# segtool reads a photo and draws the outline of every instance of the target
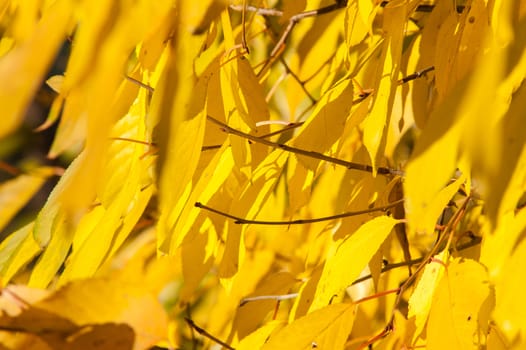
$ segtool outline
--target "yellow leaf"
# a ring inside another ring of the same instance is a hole
[[[181,256],[184,284],[180,293],[180,298],[181,302],[187,301],[191,301],[196,290],[204,276],[212,268],[214,249],[217,243],[217,234],[211,222],[208,220],[199,228],[199,232],[193,235],[181,245]],[[174,250],[172,254],[176,252]]]
[[[10,52],[3,56],[0,62],[0,74],[2,81],[0,88],[0,103],[3,107],[4,120],[0,128],[0,138],[4,137],[16,129],[21,122],[25,112],[44,75],[63,42],[70,24],[72,12],[72,2],[68,0],[55,1],[51,8],[45,11],[40,21],[36,24],[35,29],[27,39],[14,47]]]
[[[369,152],[374,173],[376,172],[377,162],[379,156],[383,155],[385,145],[386,131],[389,124],[399,74],[403,40],[407,15],[407,3],[399,1],[397,2],[391,2],[385,7],[384,14],[384,28],[386,32],[382,53],[378,61],[377,76],[376,80],[378,85],[374,87],[375,93],[373,105],[370,113],[365,120],[363,124],[364,129],[363,142]]]
[[[160,216],[157,226],[159,238],[159,249],[166,252],[170,250],[169,244],[179,217],[188,200],[192,186],[192,181],[201,153],[206,122],[206,100],[207,86],[211,76],[217,73],[218,65],[217,61],[212,62],[203,74],[197,78],[193,76],[192,57],[199,50],[200,40],[181,30],[177,42],[177,46],[169,54],[164,80],[161,85],[154,93],[152,104],[154,109],[153,113],[157,115],[160,122],[158,126],[160,151],[159,167],[161,172],[160,177]]]
[[[289,155],[281,150],[275,150],[266,157],[258,166],[254,171],[251,181],[246,184],[232,205],[230,212],[233,215],[248,219],[254,219],[257,215],[275,187],[288,156]],[[236,224],[231,221],[227,221],[224,229],[227,235],[225,251],[219,267],[219,274],[223,279],[232,278],[237,271],[242,262],[244,254],[244,245],[243,230],[246,230],[246,225],[240,225]]]
[[[352,1],[347,3],[346,15],[345,22],[345,37],[347,46],[349,50],[354,46],[358,44],[364,40],[368,32],[368,29],[366,23],[364,20],[363,16],[360,16],[362,8],[358,3],[364,3],[367,5],[368,1],[362,2]]]
[[[215,154],[213,159],[208,164],[205,170],[200,174],[199,179],[194,188],[187,202],[178,219],[174,232],[174,236],[170,245],[170,252],[174,252],[176,248],[182,244],[187,239],[192,239],[192,232],[196,233],[195,223],[199,217],[204,215],[203,211],[195,206],[196,202],[207,203],[223,184],[231,173],[234,165],[231,150],[226,144]]]
[[[352,329],[355,312],[355,306],[352,304],[336,304],[326,306],[294,321],[272,335],[261,349],[299,349],[305,350],[314,348],[327,349],[342,349]]]
[[[10,221],[26,204],[36,193],[40,189],[47,179],[47,178],[53,174],[53,169],[51,168],[42,167],[31,172],[31,173],[19,175],[15,178],[0,184],[0,208],[3,208],[0,212],[0,230],[2,230]]]
[[[347,287],[351,285],[374,255],[391,231],[393,227],[398,221],[388,216],[379,216],[365,223],[355,232],[349,237],[333,242],[332,247],[326,262],[319,282],[317,288],[315,297],[310,307],[310,311],[319,309],[328,304],[335,295],[340,295]]]
[[[453,176],[458,162],[458,146],[463,124],[455,119],[466,85],[464,81],[440,106],[436,108],[429,118],[426,126],[417,142],[411,158],[406,168],[406,177],[404,183],[404,192],[406,196],[405,207],[408,220],[409,235],[412,236],[417,228],[415,224],[422,216],[438,194]]]
[[[510,342],[519,335],[523,345],[526,334],[526,311],[525,304],[522,296],[522,292],[526,286],[525,280],[521,277],[521,270],[526,262],[526,240],[523,239],[515,248],[506,260],[498,274],[491,280],[495,280],[496,303],[494,315],[497,324]]]
[[[292,144],[296,147],[310,151],[315,151],[321,153],[327,152],[342,134],[351,108],[351,103],[353,96],[353,87],[350,79],[344,79],[339,82],[321,98],[312,114],[298,132],[298,135],[293,139]],[[310,170],[315,171],[320,161],[300,156],[298,159]]]
[[[239,306],[233,319],[232,331],[236,339],[242,339],[250,333],[256,330],[264,320],[271,312],[275,310],[277,304],[276,300],[269,299],[265,300],[251,301]],[[293,275],[287,272],[281,272],[271,275],[261,281],[257,289],[252,293],[246,297],[250,297],[276,295],[282,295],[287,293],[296,281]]]
[[[414,317],[415,319],[416,328],[413,337],[413,342],[419,337],[425,327],[429,314],[433,300],[433,296],[441,280],[444,273],[444,266],[440,262],[440,261],[444,263],[448,260],[449,254],[445,250],[433,257],[437,261],[432,261],[426,265],[417,285],[409,300],[409,305],[408,318]]]
[[[483,310],[485,304],[492,305],[494,302],[485,268],[474,260],[455,258],[450,261],[447,267],[447,272],[438,285],[434,294],[427,327],[427,349],[444,349],[444,347],[462,349],[479,349],[486,342],[485,337],[490,321],[489,317],[490,312]],[[521,307],[513,306],[517,311]]]
[[[302,284],[298,293],[298,297],[297,297],[290,313],[289,322],[291,322],[294,320],[306,315],[313,300],[315,295],[317,286],[319,282],[323,269],[322,264],[316,268],[312,272],[310,276],[307,281]]]
[[[41,249],[32,237],[33,223],[30,223],[10,235],[0,243],[0,280],[2,285],[6,285],[19,270],[33,259],[41,250]]]
[[[236,348],[236,349],[241,350],[246,350],[261,349],[264,345],[269,337],[275,332],[281,329],[285,325],[283,321],[273,320],[263,325],[247,336],[240,341]]]
[[[226,9],[229,1],[223,0],[207,0],[197,2],[179,1],[178,3],[181,7],[183,24],[187,27],[185,30],[189,30],[194,34],[200,34],[207,30],[211,22],[216,19],[221,12]]]

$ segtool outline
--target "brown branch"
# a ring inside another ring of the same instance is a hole
[[[282,63],[286,70],[288,74],[290,74],[293,78],[300,86],[311,102],[313,104],[317,103],[317,101],[310,93],[305,87],[305,83],[300,80],[299,78],[292,70],[281,56],[280,61]]]
[[[403,78],[398,81],[398,84],[401,85],[408,82],[424,76],[429,72],[433,71],[436,68],[433,66],[431,66],[426,68],[409,75]]]
[[[336,158],[327,156],[321,153],[313,151],[308,151],[283,144],[274,142],[255,136],[245,133],[233,128],[210,116],[207,116],[208,120],[218,125],[227,133],[241,137],[257,143],[263,144],[270,147],[312,158],[326,161],[330,163],[342,166],[348,169],[362,171],[372,173],[373,171],[372,166],[343,160]],[[403,172],[385,167],[377,167],[377,173],[383,175],[398,175],[402,176]]]
[[[303,125],[305,123],[303,122],[298,122],[296,123],[291,123],[282,129],[260,136],[260,138],[264,139],[276,135],[280,134],[289,130],[297,128]]]
[[[236,350],[228,344],[222,341],[216,337],[212,335],[202,328],[196,325],[194,321],[188,317],[184,317],[185,321],[187,322],[189,326],[200,334],[208,338],[227,349],[232,350]]]
[[[399,200],[384,206],[356,211],[347,212],[335,215],[310,219],[302,219],[286,221],[274,221],[252,220],[247,219],[235,216],[218,210],[207,206],[199,202],[194,203],[196,207],[203,209],[234,220],[236,224],[244,224],[267,225],[297,225],[314,223],[333,220],[354,216],[372,213],[374,212],[385,211],[403,202],[403,199]]]
[[[383,273],[400,267],[411,266],[419,264],[423,262],[427,257],[421,257],[407,261],[396,263],[388,264],[383,267],[380,272]],[[463,244],[457,247],[450,249],[452,250],[461,251],[475,246],[481,243],[482,239],[480,238],[482,237],[474,236],[471,241]],[[372,274],[367,275],[356,279],[351,285],[351,286],[372,278]]]
[[[257,74],[259,76],[268,68],[271,63],[275,61],[278,56],[283,52],[283,48],[285,45],[286,40],[287,40],[296,24],[300,21],[306,18],[313,17],[329,13],[346,7],[346,1],[343,1],[314,10],[309,11],[305,11],[292,16],[290,18],[287,26],[281,35],[271,52],[269,56],[269,60],[267,62]]]

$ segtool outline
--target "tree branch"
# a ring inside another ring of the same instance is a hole
[[[270,147],[301,155],[312,158],[326,161],[330,163],[342,166],[348,169],[362,171],[372,173],[373,171],[372,166],[343,160],[336,158],[327,156],[321,153],[313,151],[308,151],[283,144],[274,142],[255,136],[245,133],[233,128],[210,116],[207,116],[208,120],[218,125],[227,133],[241,137],[257,143],[263,144]],[[398,175],[402,176],[403,172],[385,167],[377,167],[377,173],[383,175]]]
[[[390,208],[394,207],[405,200],[401,199],[399,200],[384,206],[355,211],[347,212],[335,215],[310,219],[302,219],[286,221],[273,221],[255,220],[251,220],[235,216],[218,210],[207,206],[199,202],[194,203],[196,207],[203,209],[234,220],[236,224],[244,224],[267,225],[297,225],[314,223],[339,219],[354,216],[372,213],[374,212],[385,211]]]

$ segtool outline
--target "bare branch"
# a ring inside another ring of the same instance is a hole
[[[235,220],[235,224],[244,224],[267,225],[297,225],[314,223],[339,219],[354,216],[372,213],[386,210],[404,202],[403,199],[399,200],[384,206],[355,211],[347,212],[335,215],[310,219],[302,219],[286,221],[274,221],[252,220],[238,217],[218,210],[207,206],[199,202],[194,203],[196,207],[210,211],[222,216]]]
[[[200,334],[208,338],[227,349],[232,350],[236,350],[228,344],[222,341],[216,337],[212,335],[202,328],[196,325],[194,321],[188,317],[184,317],[185,320],[189,326]]]
[[[372,166],[343,160],[336,158],[327,156],[321,153],[312,151],[308,151],[283,144],[274,142],[255,136],[245,133],[233,128],[210,116],[207,116],[208,120],[218,125],[226,132],[230,134],[245,138],[254,142],[263,144],[273,148],[280,149],[289,152],[313,158],[326,161],[330,163],[342,166],[352,170],[357,170],[372,173],[373,171]],[[398,175],[402,176],[403,172],[397,170],[384,167],[378,167],[377,170],[378,174],[385,175]]]
[[[251,297],[243,298],[240,303],[239,305],[240,307],[250,302],[256,301],[269,300],[274,300],[279,302],[279,301],[291,299],[295,298],[300,294],[298,293],[289,293],[291,294],[279,295],[266,295]]]

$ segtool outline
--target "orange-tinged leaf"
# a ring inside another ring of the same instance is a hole
[[[485,342],[485,336],[490,322],[489,317],[489,312],[483,310],[484,304],[494,304],[485,267],[473,260],[456,258],[449,261],[447,271],[435,290],[429,316],[427,328],[427,349],[443,349],[447,347],[462,349],[479,349]],[[515,309],[521,309],[515,305]]]
[[[432,303],[434,294],[441,280],[444,273],[444,266],[438,261],[446,262],[449,256],[448,251],[443,251],[433,257],[437,261],[432,261],[426,265],[418,283],[409,300],[409,305],[408,318],[414,317],[415,319],[416,328],[413,337],[413,342],[421,334],[425,327],[428,318]]]
[[[4,121],[0,127],[0,138],[9,134],[17,128],[21,121],[32,97],[39,87],[41,81],[66,35],[70,24],[72,13],[72,3],[68,0],[55,1],[51,8],[45,11],[40,21],[36,24],[35,29],[27,39],[14,47],[10,52],[3,56],[0,62],[0,74],[3,82],[0,86],[0,103],[3,107]]]
[[[332,246],[317,287],[315,298],[310,308],[311,311],[316,310],[330,303],[331,299],[336,295],[340,295],[347,287],[351,285],[374,255],[391,231],[394,226],[398,221],[388,216],[379,216],[365,223],[355,232],[351,236],[333,242]]]
[[[305,350],[314,348],[329,349],[342,349],[352,329],[356,307],[352,304],[332,304],[324,307],[294,321],[272,335],[261,349],[303,349]]]

